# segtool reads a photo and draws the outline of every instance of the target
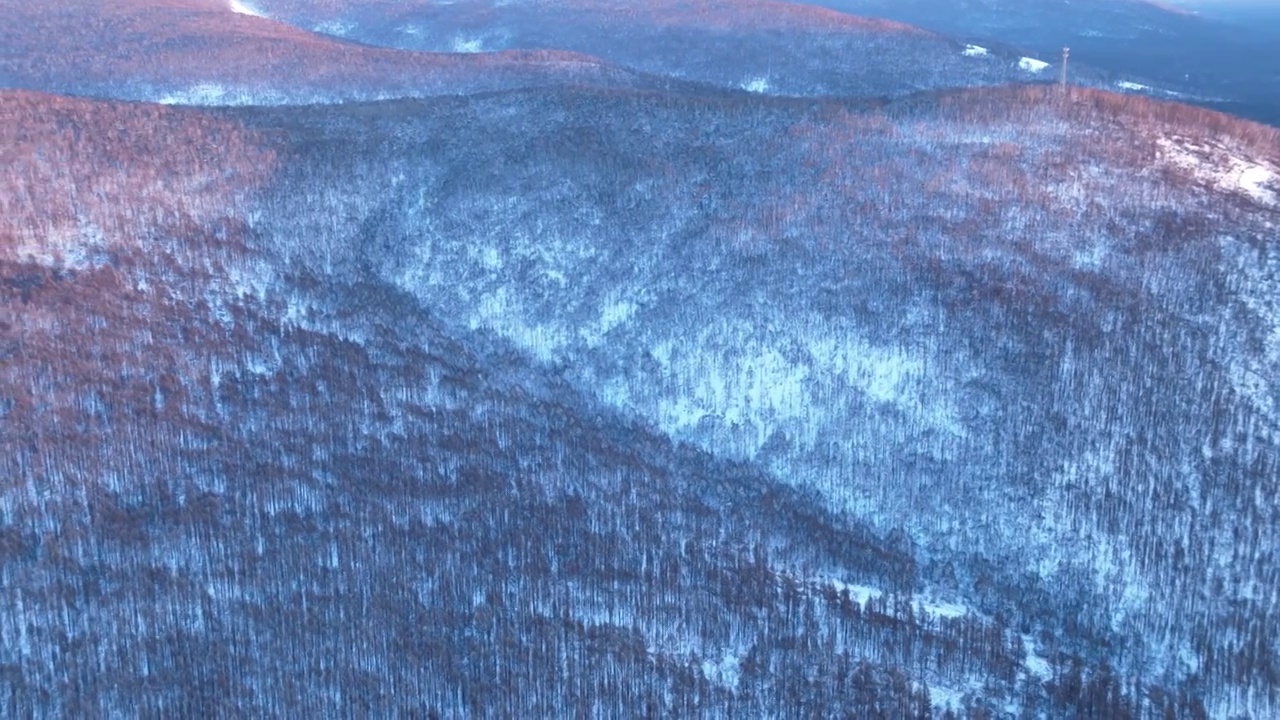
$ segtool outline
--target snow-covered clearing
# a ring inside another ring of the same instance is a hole
[[[754,93],[767,93],[771,87],[767,78],[759,77],[755,77],[745,80],[741,85],[742,89]]]
[[[989,55],[989,49],[977,45],[967,44],[962,54],[971,57],[980,57]]]
[[[1050,63],[1045,62],[1037,59],[1024,57],[1019,60],[1018,67],[1022,70],[1035,73],[1041,72],[1050,67]]]
[[[1146,85],[1129,81],[1120,81],[1115,84],[1121,89],[1133,91],[1150,91],[1152,88]]]

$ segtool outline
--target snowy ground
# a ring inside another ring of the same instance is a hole
[[[1018,64],[1019,68],[1028,72],[1039,73],[1050,67],[1049,63],[1037,59],[1026,57],[1022,57]]]
[[[485,48],[482,39],[472,37],[458,36],[453,40],[452,47],[453,52],[458,53],[477,53],[484,52]]]
[[[940,619],[953,619],[965,616],[969,613],[968,607],[958,604],[938,601],[916,596],[911,600],[914,610],[918,613]],[[852,600],[864,608],[870,600],[882,598],[885,594],[881,589],[866,586],[849,584],[836,580],[831,580],[827,582],[838,591],[847,592]]]
[[[232,12],[257,17],[267,17],[264,13],[253,6],[241,0],[229,0],[229,7]]]
[[[1280,205],[1280,168],[1269,162],[1243,157],[1225,148],[1198,143],[1182,138],[1162,138],[1159,142],[1160,152],[1166,162],[1190,173],[1195,179],[1208,185],[1216,190],[1234,194],[1243,194],[1259,204],[1273,206]]]
[[[328,35],[343,37],[350,34],[356,27],[354,23],[335,21],[326,21],[315,26],[312,31]]]

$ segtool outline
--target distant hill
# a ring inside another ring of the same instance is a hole
[[[1274,52],[1280,29],[1275,12],[1245,10],[1250,5],[1216,2],[1214,14],[1196,14],[1174,3],[1145,0],[972,0],[964,3],[945,0],[820,0],[816,3],[842,11],[909,22],[942,33],[983,41],[999,42],[1036,52],[1045,59],[1057,58],[1062,47],[1071,46],[1074,60],[1117,73],[1135,76],[1160,88],[1188,94],[1189,100],[1280,126],[1280,55]],[[1247,21],[1231,21],[1232,14]]]
[[[970,42],[895,22],[854,16],[819,7],[766,0],[691,4],[667,0],[656,3],[567,1],[494,3],[478,0],[439,4],[419,0],[397,3],[356,2],[298,3],[287,0],[259,0],[255,3],[214,0],[129,0],[108,5],[92,0],[51,3],[4,2],[5,23],[0,39],[11,51],[0,59],[0,83],[8,87],[91,96],[198,105],[306,104],[429,96],[565,84],[695,91],[699,85],[785,96],[900,96],[931,89],[1056,81],[1058,70],[1053,56],[1041,61],[1012,45]],[[1124,75],[1097,70],[1083,57],[1070,72],[1073,84],[1160,95],[1166,92]]]
[[[372,3],[356,0],[316,3],[293,0],[258,0],[262,12],[299,26],[375,45],[441,52],[479,52],[518,49],[561,49],[590,54],[642,72],[773,95],[811,96],[816,95],[886,96],[947,87],[1055,81],[1057,72],[1023,62],[1022,56],[1013,51],[971,45],[908,25],[850,15],[815,6],[766,0],[704,2],[608,0],[519,0],[511,3],[476,0],[442,3],[420,0],[392,3]],[[1081,63],[1075,82],[1102,85],[1112,80]]]
[[[0,58],[0,81],[10,87],[93,96],[201,105],[288,104],[433,95],[566,83],[600,82],[624,86],[652,84],[650,80],[610,66],[593,58],[557,51],[497,53],[478,56],[408,52],[357,44],[305,31],[268,18],[236,11],[220,0],[127,0],[110,3],[93,0],[41,3],[4,0],[0,5],[5,21],[0,27],[0,44],[7,50]]]

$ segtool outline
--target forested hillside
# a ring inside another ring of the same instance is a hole
[[[1007,618],[982,615],[929,595],[909,538],[875,531],[756,469],[663,438],[597,402],[498,338],[451,327],[387,284],[288,262],[307,236],[275,237],[259,224],[261,199],[228,199],[214,183],[183,195],[208,215],[94,216],[99,232],[35,233],[31,208],[9,216],[0,276],[4,364],[0,369],[0,473],[10,479],[0,496],[1,602],[17,611],[0,616],[5,715],[343,714],[471,716],[710,716],[844,712],[853,717],[986,717],[1011,707],[1063,716],[1159,717],[1166,712],[1200,714],[1194,694],[1169,692],[1028,636]],[[196,139],[218,132],[246,143],[230,157],[223,141],[216,151],[229,166],[260,169],[243,175],[247,193],[286,179],[293,138],[194,112],[6,95],[4,109],[38,110],[5,130],[30,142],[12,156],[52,203],[92,193],[165,201],[165,190],[140,184],[153,169],[140,153],[188,147],[188,162],[170,166],[171,187],[215,153]],[[93,247],[93,256],[68,258],[73,241]],[[36,150],[75,146],[74,160]],[[25,260],[9,250],[23,231]]]

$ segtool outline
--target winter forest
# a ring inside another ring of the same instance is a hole
[[[1280,17],[1136,0],[817,0],[253,0],[0,0],[0,607],[0,718],[711,718],[1268,720],[1280,716],[1280,57]]]

